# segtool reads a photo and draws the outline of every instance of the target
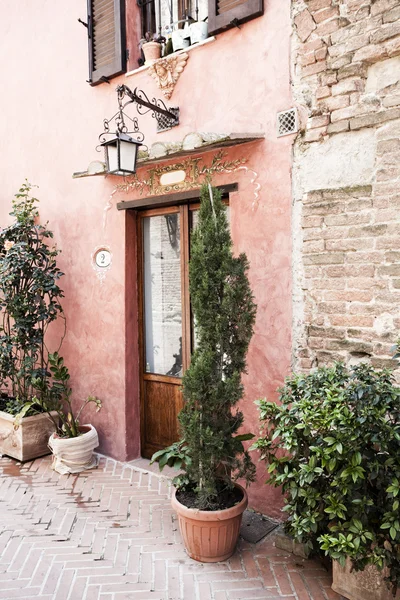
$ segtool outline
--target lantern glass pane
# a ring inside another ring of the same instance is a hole
[[[120,170],[123,171],[132,173],[135,172],[136,157],[138,145],[134,143],[121,140],[120,143]]]
[[[108,171],[110,172],[114,172],[119,170],[118,159],[118,149],[117,142],[113,143],[106,146],[106,150],[108,153]]]

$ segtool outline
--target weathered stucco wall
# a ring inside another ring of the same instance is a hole
[[[293,28],[292,49],[293,89],[302,119],[302,130],[295,143],[293,183],[294,299],[294,368],[305,370],[335,360],[354,362],[369,357],[376,366],[394,366],[392,348],[400,330],[400,219],[399,215],[400,197],[400,9],[398,0],[293,0],[292,5]]]
[[[115,87],[120,83],[145,89],[150,97],[162,95],[146,70],[91,88],[87,83],[87,31],[76,20],[85,17],[85,2],[74,0],[56,7],[52,0],[38,2],[5,0],[1,3],[2,113],[5,117],[0,142],[3,170],[0,213],[1,225],[7,225],[11,198],[25,177],[38,186],[41,220],[48,220],[62,253],[58,264],[65,273],[62,283],[65,293],[64,307],[67,319],[67,334],[61,351],[70,370],[75,402],[91,393],[103,398],[103,411],[86,416],[98,428],[102,452],[123,460],[138,456],[140,449],[137,345],[128,343],[126,322],[134,336],[137,331],[136,281],[127,266],[135,263],[134,216],[116,211],[116,202],[139,197],[139,193],[114,193],[114,187],[122,179],[98,177],[74,180],[71,173],[84,170],[92,159],[100,159],[95,150],[104,119],[115,113],[117,106]],[[251,264],[250,277],[258,306],[256,333],[250,347],[244,406],[246,429],[258,433],[258,416],[253,401],[261,396],[276,397],[276,390],[290,370],[291,326],[291,265],[290,192],[291,137],[276,138],[276,112],[291,107],[289,76],[290,0],[267,0],[264,16],[220,35],[213,42],[191,52],[188,63],[177,84],[169,105],[181,107],[181,126],[157,136],[154,118],[139,118],[149,146],[156,141],[182,140],[188,132],[266,132],[265,140],[233,149],[227,153],[227,160],[244,159],[243,169],[215,175],[214,183],[239,182],[239,191],[231,196],[232,230],[236,251],[246,251]],[[250,488],[251,506],[278,516],[280,492],[265,487],[265,467],[259,464],[259,481]],[[91,260],[96,247],[107,245],[112,253],[112,266],[102,282],[97,276]],[[209,164],[215,153],[204,155],[204,162]],[[139,169],[138,177],[145,177],[145,169]]]

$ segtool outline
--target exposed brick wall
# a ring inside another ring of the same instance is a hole
[[[350,362],[369,357],[377,366],[396,366],[391,359],[393,343],[400,335],[400,0],[293,0],[293,89],[302,119],[302,130],[295,143],[294,182],[294,221],[293,225],[295,282],[294,307],[294,369],[306,369],[338,359]]]

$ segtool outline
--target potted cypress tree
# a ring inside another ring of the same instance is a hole
[[[252,438],[251,434],[236,434],[243,423],[243,413],[236,407],[243,394],[242,375],[246,369],[246,356],[255,320],[256,308],[247,276],[249,265],[245,254],[234,258],[226,210],[219,191],[206,183],[201,190],[201,202],[198,225],[192,235],[189,271],[190,291],[196,336],[196,347],[191,359],[191,364],[183,378],[184,406],[179,416],[182,439],[178,444],[156,453],[152,460],[158,460],[161,468],[167,464],[183,468],[183,473],[173,480],[176,488],[171,502],[178,514],[180,529],[189,555],[194,559],[205,562],[216,562],[228,558],[233,552],[237,541],[242,515],[247,505],[246,489],[233,482],[242,477],[248,485],[255,477],[255,468],[242,442]]]

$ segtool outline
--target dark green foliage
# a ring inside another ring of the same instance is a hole
[[[217,488],[222,480],[226,486],[232,486],[232,478],[244,478],[248,482],[254,480],[255,468],[241,442],[249,437],[235,435],[243,422],[243,415],[235,406],[243,395],[241,376],[246,368],[246,354],[253,331],[256,309],[247,276],[249,266],[245,254],[233,257],[232,244],[225,208],[218,190],[206,184],[202,188],[198,227],[192,233],[190,263],[190,294],[195,323],[196,337],[196,348],[192,356],[191,363],[183,378],[184,407],[179,416],[181,428],[189,460],[185,460],[186,479],[197,491],[199,508],[211,508],[217,501]]]
[[[22,186],[12,202],[14,222],[8,227],[0,231],[0,387],[10,398],[9,410],[17,411],[21,404],[33,398],[37,388],[35,382],[45,381],[48,376],[47,365],[47,350],[45,344],[45,337],[49,324],[63,314],[60,303],[63,293],[58,284],[59,279],[63,275],[56,265],[57,249],[47,244],[53,235],[46,225],[37,224],[38,211],[35,206],[37,200],[29,195],[32,187],[27,181]]]
[[[282,487],[289,516],[286,526],[289,533],[315,551],[321,551],[343,564],[347,556],[351,558],[357,571],[372,562],[379,568],[386,566],[390,569],[390,579],[395,592],[400,581],[400,390],[394,386],[390,371],[376,370],[365,363],[347,370],[341,363],[331,368],[321,368],[308,375],[296,375],[287,380],[280,394],[281,406],[264,400],[259,402],[264,434],[254,445],[268,465],[270,476],[267,483]]]

